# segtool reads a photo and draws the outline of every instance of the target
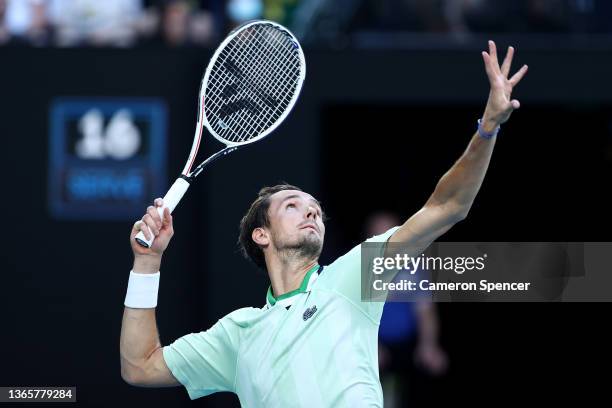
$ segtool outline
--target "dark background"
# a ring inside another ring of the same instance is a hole
[[[268,278],[237,254],[238,222],[260,187],[286,180],[319,197],[330,217],[322,261],[327,264],[363,239],[363,221],[373,210],[393,210],[407,218],[425,202],[438,180],[463,151],[485,106],[488,86],[478,47],[454,47],[447,49],[388,51],[339,51],[307,50],[308,71],[303,95],[289,118],[271,137],[221,160],[199,178],[175,212],[175,236],[164,258],[157,316],[163,345],[187,333],[206,329],[223,315],[241,306],[263,306]],[[195,118],[195,102],[201,74],[211,52],[191,49],[79,50],[0,48],[0,134],[4,141],[0,166],[4,195],[0,287],[0,386],[54,385],[76,386],[79,403],[85,406],[234,406],[234,395],[214,395],[190,403],[184,388],[145,389],[128,386],[120,378],[119,335],[126,286],[132,258],[127,237],[133,220],[118,222],[61,221],[50,218],[47,205],[48,116],[50,100],[58,96],[118,96],[159,97],[168,104],[168,186],[181,169],[190,146]],[[441,239],[453,241],[610,241],[609,187],[612,168],[612,56],[606,47],[541,47],[518,43],[515,67],[528,62],[531,70],[514,93],[523,106],[501,130],[489,173],[469,217]],[[586,406],[603,390],[603,377],[610,364],[609,304],[479,304],[440,304],[443,345],[450,351],[450,374],[437,382],[431,404],[559,403],[574,400]],[[208,136],[200,153],[202,158],[221,147]]]

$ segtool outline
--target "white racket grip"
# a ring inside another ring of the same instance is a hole
[[[157,211],[163,220],[163,213],[165,208],[169,209],[171,214],[190,186],[189,182],[183,178],[178,178],[176,180],[163,198],[163,207],[157,207]],[[149,229],[151,238],[149,241],[145,236],[141,230],[136,236],[135,239],[142,247],[150,248],[154,240],[154,236],[151,230]]]

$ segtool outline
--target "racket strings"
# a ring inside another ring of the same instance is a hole
[[[258,42],[247,48],[245,52],[241,54],[237,52],[237,47],[231,48],[227,57],[226,61],[236,61],[236,65],[244,66],[245,61],[255,61],[255,54],[262,44]],[[256,92],[254,92],[254,87],[257,88],[258,84],[255,80],[259,79],[252,76],[250,79],[253,86],[249,87],[244,85],[244,79],[240,85],[245,90],[247,98],[241,99],[244,101],[249,101],[245,104],[251,113],[257,113],[261,109],[251,101],[257,97]],[[240,134],[244,135],[246,129],[247,123],[251,123],[247,119],[247,115],[239,115],[235,117],[237,126],[240,128],[241,132],[237,135],[233,135],[227,140],[239,142]],[[226,114],[222,108],[221,114]],[[242,71],[238,68],[242,76]],[[245,37],[248,33],[244,33]]]
[[[242,81],[246,87],[249,98],[243,99],[240,101],[248,101],[245,107],[249,109],[250,113],[257,113],[260,111],[259,107],[253,107],[252,98],[260,98],[264,103],[272,100],[273,104],[277,102],[275,97],[270,97],[269,90],[261,88],[260,83],[270,83],[270,76],[274,74],[273,66],[269,62],[262,60],[264,62],[263,67],[255,75],[251,75],[251,82],[246,84]],[[247,49],[246,53],[240,53],[239,47],[230,48],[229,57],[224,65],[227,69],[227,62],[230,61],[233,69],[229,69],[230,73],[236,76],[236,71],[239,72],[240,79],[246,79],[238,66],[244,66],[245,62],[257,61],[255,55],[258,51],[261,52],[261,48],[265,45],[255,36],[244,33],[243,38],[249,36],[252,43]],[[246,115],[239,115],[237,118],[237,124],[241,131],[240,133],[244,136],[246,120]],[[265,126],[265,121],[273,115],[273,112],[269,112],[264,118],[260,118],[256,131],[260,132]],[[238,141],[239,136],[235,134],[228,138],[232,141]],[[243,107],[231,105],[230,107],[234,109]],[[262,77],[262,73],[268,73],[267,77]],[[222,116],[227,115],[222,109]],[[271,58],[277,62],[279,58]],[[236,59],[236,63],[233,62],[232,58]]]
[[[295,69],[299,59],[294,61],[291,66],[287,65],[283,66],[284,62],[279,56],[272,55],[272,62],[264,60],[264,69],[259,70],[252,78],[252,82],[257,86],[260,84],[275,84],[271,76],[276,75],[278,66],[282,67],[282,76],[289,77],[291,69]],[[275,89],[270,90],[266,89],[261,91],[267,98],[262,102],[273,101],[272,109],[275,105],[280,104],[279,108],[284,110],[288,106],[290,99],[286,98],[284,100],[278,97],[287,90],[280,86]],[[274,110],[263,111],[264,117],[254,124],[257,125],[255,130],[260,133],[265,130],[267,121],[275,120],[274,114]],[[251,55],[261,49],[265,45],[257,38],[253,38],[257,46],[249,47],[249,55],[244,61],[249,61],[248,57],[253,58]],[[238,117],[238,125],[241,126],[247,120],[246,116]],[[289,58],[288,51],[285,47],[284,57]],[[253,92],[262,99],[259,92]],[[235,137],[231,137],[230,140],[235,141]],[[279,42],[280,46],[285,45]],[[299,76],[299,69],[297,73]]]
[[[281,46],[285,46],[285,52],[283,55],[284,59],[275,55],[273,57],[277,66],[281,66],[283,71],[281,77],[285,79],[285,83],[275,89],[271,90],[273,96],[271,97],[281,105],[279,109],[285,110],[289,104],[291,98],[283,97],[283,91],[288,91],[285,86],[291,85],[290,79],[297,75],[299,76],[299,66],[300,61],[299,58],[292,61],[289,59],[290,57],[291,50],[287,48],[287,43],[280,43],[278,38],[281,34],[279,33],[275,38]],[[273,73],[276,66],[268,66],[269,70],[265,71],[269,74]],[[272,111],[269,115],[272,116]]]
[[[274,125],[288,109],[295,94],[298,90],[302,66],[298,50],[290,35],[270,25],[253,25],[239,33],[226,45],[213,65],[205,92],[205,110],[209,123],[218,135],[225,140],[236,143],[245,142],[260,135]]]

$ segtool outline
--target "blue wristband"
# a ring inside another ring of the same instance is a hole
[[[500,125],[499,127],[498,125],[494,131],[489,133],[483,130],[482,127],[482,119],[478,119],[478,126],[477,131],[479,135],[483,138],[488,140],[494,137],[496,137],[500,129]]]

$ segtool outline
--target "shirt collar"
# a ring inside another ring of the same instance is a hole
[[[269,308],[273,306],[277,303],[284,306],[290,306],[295,300],[295,295],[309,292],[319,275],[318,271],[322,268],[319,264],[315,264],[312,268],[307,271],[301,284],[298,288],[294,290],[276,297],[273,297],[271,285],[268,289],[266,299],[266,308]]]

